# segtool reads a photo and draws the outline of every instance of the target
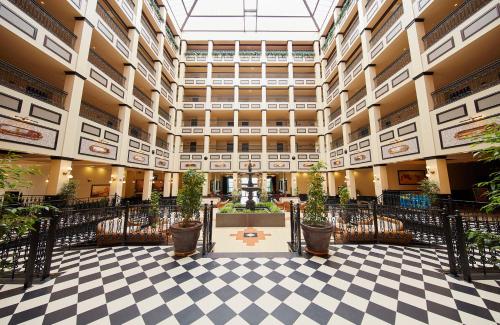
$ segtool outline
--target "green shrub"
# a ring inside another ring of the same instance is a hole
[[[188,227],[196,214],[200,209],[203,189],[203,185],[206,181],[203,173],[191,169],[183,174],[182,183],[182,187],[179,192],[177,198],[177,203],[180,208],[183,220],[181,222],[182,227]]]
[[[312,166],[308,172],[310,180],[308,195],[308,199],[306,203],[304,216],[303,223],[312,226],[323,226],[327,224],[328,220],[325,209],[325,193],[323,187],[324,177],[320,171],[326,167],[324,163],[320,161]]]

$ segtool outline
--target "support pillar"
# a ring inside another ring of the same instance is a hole
[[[337,187],[335,179],[335,175],[334,172],[329,172],[327,173],[328,191],[328,195],[331,196],[336,196],[337,194]]]
[[[428,179],[437,183],[440,190],[440,194],[451,194],[451,190],[450,186],[446,158],[434,158],[432,159],[426,159],[426,165],[427,173],[426,175]]]
[[[357,196],[356,191],[356,186],[354,172],[355,171],[347,169],[346,172],[346,185],[348,189],[350,198],[352,199],[356,199]]]
[[[164,182],[163,193],[163,197],[170,197],[171,193],[171,180],[172,182],[171,174],[170,172],[166,172],[165,174],[164,172]]]
[[[376,165],[374,166],[373,167],[373,179],[375,191],[375,194],[377,197],[382,195],[384,190],[387,190],[389,187],[388,183],[387,168],[385,165]]]
[[[179,173],[173,173],[172,176],[172,181],[171,196],[175,197],[178,195],[179,185]]]
[[[209,193],[209,179],[208,181],[209,174],[207,173],[203,173],[205,180],[204,184],[203,185],[202,192],[202,196],[207,197]]]
[[[60,191],[65,183],[69,181],[72,177],[71,173],[72,169],[72,160],[65,160],[55,159],[51,160],[48,180],[49,180],[46,190],[46,195],[57,195]]]
[[[297,173],[291,173],[291,188],[292,196],[298,196],[298,190],[297,177]]]
[[[126,171],[125,167],[121,166],[112,166],[111,172],[110,189],[109,195],[112,196],[116,195],[120,197],[124,196],[123,195],[123,187],[126,177]]]
[[[153,174],[153,170],[144,170],[143,183],[142,201],[148,200],[151,198],[152,188]]]

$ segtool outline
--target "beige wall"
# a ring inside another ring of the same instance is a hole
[[[375,196],[375,190],[373,180],[373,172],[372,168],[363,169],[355,170],[354,173],[356,188],[358,194],[364,196]]]
[[[105,166],[74,166],[72,171],[73,179],[78,182],[78,186],[77,190],[76,197],[81,198],[86,197],[90,197],[92,185],[105,185],[109,183],[111,176],[111,167]]]
[[[423,162],[421,163],[402,163],[387,165],[387,173],[389,189],[394,190],[417,190],[419,185],[399,185],[398,170],[425,170],[425,163]]]

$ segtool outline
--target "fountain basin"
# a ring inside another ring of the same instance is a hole
[[[285,227],[285,213],[280,210],[273,203],[258,203],[255,211],[250,211],[243,206],[234,205],[231,203],[216,214],[216,227]]]

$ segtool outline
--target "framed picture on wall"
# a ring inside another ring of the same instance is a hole
[[[142,193],[143,191],[144,182],[141,178],[141,180],[136,180],[135,183],[135,193]]]
[[[399,185],[419,185],[419,182],[426,178],[426,171],[424,170],[398,170],[398,175]]]
[[[110,192],[110,185],[108,184],[97,184],[91,186],[91,190],[90,197],[108,197]]]
[[[163,180],[155,180],[152,185],[152,189],[158,192],[163,192],[164,183]]]

